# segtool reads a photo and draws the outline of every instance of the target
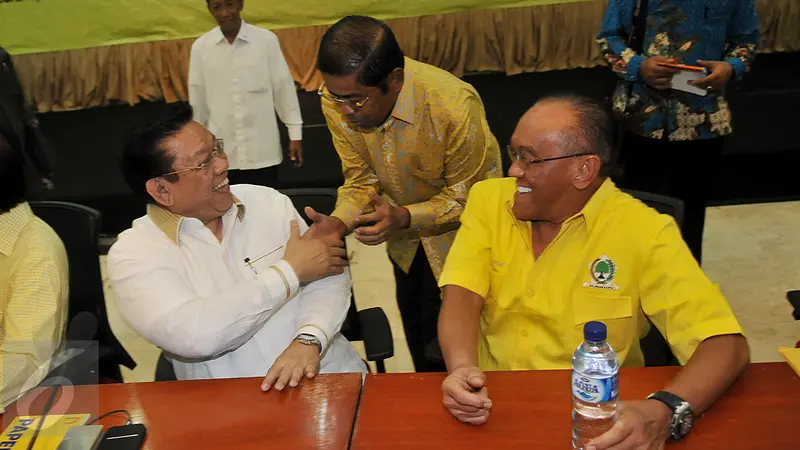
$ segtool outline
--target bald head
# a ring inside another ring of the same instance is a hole
[[[608,175],[615,164],[614,145],[615,128],[613,120],[606,107],[595,100],[574,94],[561,94],[546,97],[540,100],[522,116],[513,135],[535,147],[548,146],[556,146],[562,155],[589,153],[598,155],[603,163],[602,175]]]

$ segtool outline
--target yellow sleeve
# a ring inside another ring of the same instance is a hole
[[[436,195],[427,201],[406,206],[410,213],[410,228],[415,229],[456,222],[464,209],[470,189],[477,182],[485,179],[487,174],[499,159],[499,150],[493,135],[485,133],[482,120],[484,113],[483,106],[477,97],[470,96],[454,110],[457,115],[450,119],[451,123],[446,137],[447,145],[444,160],[444,169],[445,187]],[[492,149],[496,149],[495,154],[489,154]]]
[[[480,183],[474,186],[464,211],[460,218],[461,226],[457,232],[454,242],[449,252],[441,275],[439,279],[439,286],[454,285],[462,287],[481,296],[485,299],[489,290],[491,266],[491,234],[486,215],[486,198],[482,193],[484,188]]]
[[[371,208],[370,190],[380,194],[381,190],[380,184],[376,174],[365,158],[368,157],[368,151],[364,143],[348,137],[348,133],[357,134],[351,129],[342,129],[345,125],[337,122],[337,118],[332,111],[332,107],[322,100],[322,109],[336,150],[342,162],[342,167],[344,178],[344,184],[338,189],[337,204],[335,210],[331,215],[342,220],[349,230],[352,230],[357,217]]]
[[[43,378],[50,366],[50,359],[59,347],[65,325],[61,319],[66,316],[65,312],[67,292],[65,292],[67,272],[63,274],[55,260],[45,255],[26,258],[16,269],[10,289],[10,295],[4,308],[2,325],[5,329],[5,334],[0,351],[0,379],[2,383],[1,401],[3,406],[15,401],[25,388],[35,387]]]
[[[681,364],[685,364],[702,341],[713,336],[731,334],[742,334],[742,330],[729,305],[717,285],[713,284],[702,271],[683,240],[680,231],[674,221],[670,221],[653,241],[649,247],[649,257],[640,276],[640,286],[641,304],[644,312],[652,321],[666,339]]]

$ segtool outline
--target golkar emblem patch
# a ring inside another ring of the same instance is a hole
[[[583,286],[593,288],[609,290],[619,290],[619,286],[613,283],[616,274],[617,268],[616,264],[609,258],[605,254],[592,262],[589,266],[590,270],[589,273],[591,281],[587,282],[584,282]]]

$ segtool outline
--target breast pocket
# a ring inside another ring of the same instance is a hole
[[[269,267],[277,263],[282,259],[284,252],[284,246],[281,246],[256,253],[253,257],[248,257],[248,261],[245,263],[247,267],[254,275],[267,273]]]
[[[271,82],[269,73],[265,71],[263,67],[259,66],[248,66],[244,75],[244,80],[243,78],[245,89],[250,93],[269,93]]]
[[[608,328],[608,342],[615,351],[620,352],[628,348],[631,342],[637,335],[633,318],[632,301],[630,296],[610,296],[584,293],[574,294],[572,301],[574,326],[579,327],[581,335],[584,324],[591,321],[603,322]]]

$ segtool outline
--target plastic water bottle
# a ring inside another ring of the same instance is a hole
[[[608,431],[615,423],[618,418],[617,406],[619,361],[615,352],[607,343],[607,328],[603,322],[587,322],[584,327],[584,342],[578,347],[573,356],[572,392],[573,396],[572,431],[573,448],[582,450],[593,439]]]

